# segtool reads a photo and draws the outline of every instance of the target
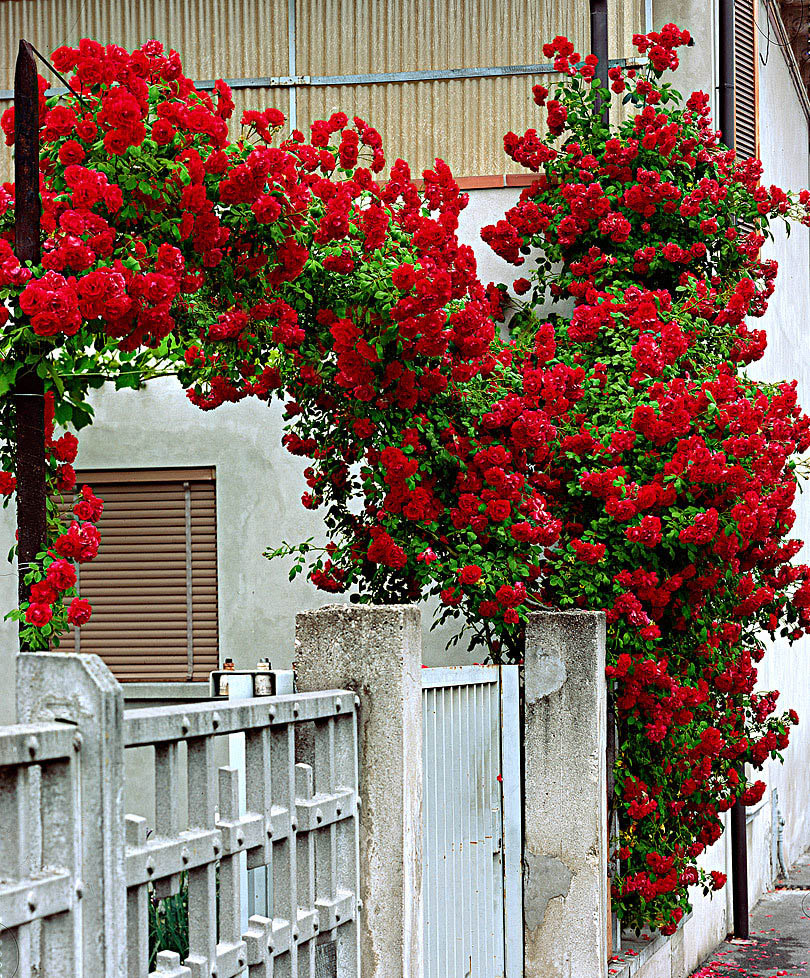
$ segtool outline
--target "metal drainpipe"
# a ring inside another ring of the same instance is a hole
[[[609,111],[610,101],[608,89],[608,0],[589,0],[590,8],[591,51],[598,59],[596,70],[596,76],[601,82],[600,104],[602,109],[602,120],[605,125],[609,125]],[[606,707],[607,733],[606,767],[608,823],[606,827],[609,840],[613,827],[614,766],[616,753],[615,732],[615,719],[611,697],[608,695]],[[610,918],[612,950],[613,955],[619,953],[621,942],[621,921],[613,911]]]
[[[730,148],[734,148],[734,119],[734,0],[719,0],[719,93],[719,104],[718,121],[724,144]]]
[[[592,52],[599,59],[595,75],[600,79],[605,96],[602,100],[603,108],[603,121],[607,124],[609,120],[608,73],[608,0],[590,0],[591,46]]]
[[[735,113],[734,56],[734,0],[719,0],[719,121],[723,142],[730,148],[734,148]],[[730,819],[734,935],[740,939],[749,939],[747,843],[745,806],[738,802],[731,808]]]

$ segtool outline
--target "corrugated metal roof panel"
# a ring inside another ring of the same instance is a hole
[[[645,32],[645,7],[644,0],[622,0],[608,4],[608,35],[609,55],[611,59],[628,58],[638,57],[638,53],[632,43],[632,35]]]
[[[0,36],[5,40],[0,49],[0,88],[12,88],[14,62],[19,38],[25,37],[45,55],[63,44],[75,45],[82,37],[91,37],[105,44],[113,42],[131,49],[154,37],[181,53],[186,74],[192,78],[231,77],[248,77],[286,73],[288,64],[287,0],[129,0],[122,2],[110,0],[16,0],[0,4]]]
[[[541,63],[543,42],[564,33],[584,49],[589,36],[588,4],[577,0],[514,0],[506,4],[498,0],[402,0],[384,4],[374,0],[297,0],[298,72],[312,75],[444,68]]]
[[[589,13],[585,0],[466,0],[398,0],[384,4],[374,0],[297,0],[296,74],[329,75],[411,70],[536,64],[544,62],[542,43],[558,34],[567,34],[585,55],[589,48]],[[135,0],[123,4],[106,0],[19,0],[0,4],[0,86],[11,88],[18,38],[27,37],[43,54],[85,36],[133,47],[154,36],[181,53],[187,75],[196,79],[254,77],[289,74],[287,0]],[[338,109],[363,118],[382,132],[388,159],[406,158],[417,174],[440,156],[460,176],[524,172],[504,156],[502,142],[505,131],[540,127],[541,114],[532,103],[531,86],[539,81],[548,85],[553,76],[545,75],[297,89],[297,123],[306,132],[310,123]],[[610,5],[610,57],[632,56],[629,36],[643,27],[643,0],[624,0]],[[236,90],[235,136],[242,109],[274,106],[289,114],[289,92],[284,88]],[[10,151],[3,149],[0,158],[0,178],[11,176]]]

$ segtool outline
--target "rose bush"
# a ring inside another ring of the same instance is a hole
[[[537,605],[606,609],[609,623],[609,662],[619,735],[616,800],[622,830],[615,847],[620,869],[613,886],[617,909],[628,925],[652,924],[671,932],[689,906],[688,887],[720,888],[724,879],[698,869],[696,859],[722,832],[721,814],[738,798],[748,805],[759,799],[765,783],[745,778],[745,762],[756,768],[785,747],[796,714],[775,714],[776,693],[754,692],[765,631],[796,639],[809,627],[807,567],[792,564],[801,542],[789,539],[797,477],[792,456],[810,446],[807,419],[797,407],[794,384],[755,384],[742,369],[765,351],[765,335],[745,322],[764,313],[777,268],[758,257],[770,221],[783,217],[806,222],[808,197],[759,186],[761,167],[722,149],[708,119],[707,98],[697,93],[684,105],[660,74],[677,66],[677,47],[689,37],[673,26],[637,41],[651,57],[645,72],[611,70],[612,90],[634,105],[635,113],[619,127],[602,126],[592,68],[560,37],[546,51],[566,77],[548,105],[550,142],[533,131],[505,137],[506,151],[539,175],[503,220],[482,233],[499,254],[519,265],[533,253],[534,269],[515,283],[514,293],[530,296],[511,319],[512,342],[494,342],[481,367],[429,404],[406,428],[388,413],[372,418],[383,441],[361,450],[348,416],[336,441],[341,393],[330,389],[323,411],[297,397],[290,447],[312,458],[310,505],[325,504],[333,541],[309,566],[313,582],[331,591],[356,585],[362,596],[385,601],[439,593],[443,616],[461,614],[496,658],[519,658],[526,613]],[[275,552],[298,551],[301,568],[313,550],[307,543]],[[549,94],[538,86],[534,96],[542,106]],[[362,486],[346,491],[353,470]],[[489,290],[494,317],[500,315],[497,297]],[[425,489],[435,508],[418,505]]]
[[[348,472],[362,437],[373,451],[391,430],[399,437],[414,408],[477,372],[494,334],[489,302],[477,279],[471,251],[455,241],[456,216],[464,201],[444,164],[439,164],[420,195],[401,161],[383,188],[374,179],[385,164],[377,132],[361,120],[338,114],[314,124],[309,142],[297,131],[276,147],[284,118],[276,109],[243,113],[240,137],[230,142],[227,122],[234,108],[227,85],[218,82],[214,96],[199,92],[183,74],[178,56],[152,41],[133,53],[87,40],[52,54],[57,69],[72,75],[69,95],[45,100],[46,81],[40,80],[43,259],[39,268],[22,268],[13,253],[14,187],[6,184],[0,197],[0,284],[4,354],[0,367],[0,385],[7,396],[22,364],[36,364],[55,398],[56,421],[79,428],[90,420],[87,392],[108,380],[134,388],[156,373],[179,371],[193,401],[205,410],[252,394],[264,398],[290,391],[289,414],[300,411],[294,397],[331,420],[334,433],[323,444]],[[68,610],[59,594],[37,588],[35,600],[15,613],[33,626],[22,635],[32,647],[48,645],[66,625]],[[68,528],[52,520],[53,543],[29,577],[39,582],[52,560],[88,555],[76,542],[93,535],[80,520]],[[4,493],[13,493],[14,398],[4,396],[0,416],[5,455]],[[59,439],[56,489],[73,491],[76,439],[71,433]],[[376,546],[370,559],[395,565],[400,557],[374,526]],[[422,261],[432,269],[433,282],[417,281],[417,267],[407,261]],[[14,140],[13,108],[1,120],[9,144]],[[327,560],[320,569],[322,583],[340,578]],[[70,614],[74,624],[88,617],[84,606]],[[355,441],[347,455],[344,422]],[[418,505],[436,507],[426,490]],[[344,496],[357,485],[344,479]],[[288,446],[301,451],[293,432]],[[328,391],[340,398],[332,408]]]
[[[7,500],[14,488],[15,381],[22,370],[36,370],[45,381],[49,482],[52,492],[74,492],[77,439],[69,432],[53,442],[53,422],[79,430],[91,421],[88,392],[112,380],[117,388],[138,388],[147,378],[172,371],[175,321],[173,306],[199,289],[205,261],[186,248],[192,259],[186,264],[179,227],[162,208],[182,195],[200,151],[209,152],[223,144],[230,102],[223,88],[216,101],[198,95],[183,74],[176,53],[164,57],[161,46],[153,41],[134,53],[84,39],[78,49],[61,48],[52,55],[59,71],[74,72],[70,95],[46,99],[47,81],[39,79],[42,260],[37,268],[22,267],[14,254],[14,186],[6,183],[0,191],[0,324],[2,339],[0,366],[0,433],[4,474],[1,488]],[[92,559],[98,546],[97,522],[101,505],[86,488],[74,507],[75,520],[63,525],[54,499],[49,502],[50,542],[26,577],[34,586],[31,602],[10,615],[26,622],[20,637],[31,648],[48,647],[69,624],[83,625],[91,612],[86,602],[70,601],[76,590],[42,588],[53,564]],[[0,123],[10,146],[14,141],[14,108],[9,108]]]
[[[775,713],[777,694],[754,691],[768,632],[794,640],[808,630],[808,567],[792,563],[802,544],[790,538],[797,481],[794,456],[810,447],[810,422],[797,405],[796,384],[753,382],[743,368],[763,355],[767,338],[749,322],[763,314],[774,287],[776,264],[759,257],[771,221],[782,218],[807,222],[808,192],[793,195],[760,184],[761,165],[724,149],[710,123],[707,96],[695,92],[685,104],[661,75],[678,65],[677,49],[689,35],[670,24],[660,33],[634,39],[650,61],[645,71],[610,69],[611,90],[633,109],[627,121],[610,127],[601,121],[597,85],[568,40],[559,37],[545,49],[565,77],[553,94],[536,86],[535,101],[546,108],[550,142],[533,131],[504,138],[507,153],[539,176],[501,220],[482,235],[509,262],[533,266],[515,290],[525,295],[510,325],[516,339],[512,372],[503,379],[508,398],[536,390],[539,379],[564,365],[582,371],[581,398],[557,425],[557,441],[550,464],[533,474],[562,530],[558,544],[546,553],[541,597],[552,606],[607,610],[609,669],[618,733],[615,792],[621,830],[615,846],[620,869],[613,882],[614,906],[627,924],[672,930],[689,906],[688,887],[700,881],[707,890],[721,887],[725,878],[698,870],[695,859],[722,834],[722,814],[738,799],[753,805],[764,792],[764,781],[746,779],[744,764],[757,768],[784,748],[796,713]]]
[[[659,75],[674,66],[685,34],[672,26],[637,41],[651,62],[645,72],[611,70],[611,86],[634,110],[618,128],[602,125],[592,58],[582,60],[564,37],[547,46],[564,78],[552,99],[538,86],[534,98],[547,109],[547,140],[534,131],[505,137],[505,150],[539,177],[484,238],[507,260],[534,267],[513,285],[522,302],[479,282],[472,251],[457,240],[458,215],[467,201],[440,160],[417,187],[405,163],[396,160],[386,181],[380,135],[363,121],[338,113],[282,140],[283,116],[275,110],[244,113],[236,140],[227,131],[233,103],[223,82],[210,97],[184,78],[178,56],[152,41],[134,53],[88,41],[53,54],[76,93],[42,102],[43,261],[38,268],[21,268],[13,253],[13,187],[4,187],[0,210],[0,292],[11,314],[3,324],[2,392],[12,387],[16,362],[38,363],[54,396],[54,420],[78,428],[90,418],[86,393],[106,380],[133,387],[158,372],[177,371],[193,402],[205,410],[249,396],[285,398],[288,450],[307,460],[305,507],[323,509],[330,542],[297,541],[275,548],[324,591],[352,590],[358,600],[406,601],[435,594],[441,617],[460,616],[494,659],[520,659],[526,615],[533,606],[605,608],[618,727],[617,800],[622,825],[614,897],[626,922],[673,928],[688,905],[688,886],[721,884],[697,870],[694,859],[720,833],[720,814],[739,796],[749,804],[762,789],[744,777],[742,762],[759,765],[786,745],[791,716],[775,716],[775,694],[754,693],[763,629],[795,637],[810,625],[808,568],[791,563],[800,545],[788,539],[796,477],[792,456],[810,441],[792,386],[755,384],[741,369],[764,351],[764,335],[745,322],[764,311],[776,269],[758,258],[769,220],[782,216],[806,220],[806,198],[759,186],[759,164],[738,160],[719,145],[700,94],[684,105]],[[60,527],[32,577],[36,591],[20,613],[43,644],[91,611],[75,594],[70,562],[95,554],[100,503],[87,491],[75,505],[75,523]],[[61,488],[72,489],[76,439],[48,436]],[[0,433],[7,444],[2,491],[13,493],[13,400],[0,395]],[[503,341],[495,324],[511,313],[511,339]]]

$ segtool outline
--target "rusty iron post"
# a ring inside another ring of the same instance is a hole
[[[26,568],[47,545],[45,432],[44,415],[44,384],[34,365],[19,370],[14,389],[15,405],[19,598],[21,602],[29,600],[29,590],[24,581]],[[21,39],[16,63],[14,96],[15,118],[15,248],[19,261],[38,264],[40,259],[39,118],[38,80],[33,50],[28,42]]]
[[[735,937],[746,941],[749,937],[748,877],[747,864],[746,810],[741,801],[736,801],[730,811],[732,893],[733,901],[733,932]]]

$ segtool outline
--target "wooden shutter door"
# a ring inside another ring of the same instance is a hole
[[[101,546],[96,560],[80,566],[79,592],[94,607],[91,621],[62,644],[102,657],[120,681],[204,681],[218,663],[217,563],[215,482],[213,469],[176,470],[87,471],[78,473],[77,485],[89,484],[104,501],[104,512],[99,523]]]
[[[756,30],[754,0],[735,0],[734,11],[734,46],[735,148],[739,158],[758,157],[758,75]]]

